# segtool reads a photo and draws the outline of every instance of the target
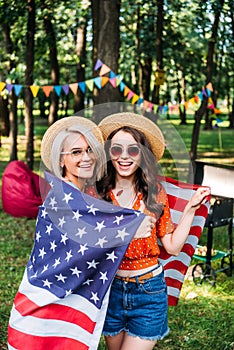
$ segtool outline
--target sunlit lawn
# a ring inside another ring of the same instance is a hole
[[[202,350],[229,350],[234,349],[234,299],[233,295],[234,285],[234,277],[228,277],[223,271],[217,274],[216,288],[204,282],[200,285],[195,285],[191,278],[185,281],[178,307],[169,307],[169,324],[172,331],[163,341],[159,341],[155,349],[174,350],[181,349]],[[4,213],[0,206],[0,325],[0,350],[6,350],[7,328],[10,311],[15,294],[21,281],[23,272],[31,250],[35,225],[35,220],[30,220],[23,218],[13,218]],[[201,126],[198,150],[199,158],[208,161],[216,163],[234,164],[234,152],[233,131],[223,127],[205,132]],[[177,134],[183,139],[189,151],[191,141],[192,127],[191,119],[188,125],[180,126],[178,119],[170,120]],[[35,171],[39,171],[40,163],[39,153],[41,136],[46,129],[46,125],[36,120],[35,145]],[[228,239],[226,226],[214,230],[214,245],[219,249],[228,250]],[[7,138],[2,137],[2,146],[0,150],[0,176],[8,162],[9,147]],[[172,176],[177,175],[177,171],[168,151],[166,151],[166,156],[161,164],[165,175]],[[25,140],[23,134],[18,139],[19,159],[24,160],[25,146]],[[200,243],[206,245],[206,229],[202,236]],[[99,350],[105,350],[104,339],[100,340]],[[215,270],[219,268],[220,261],[216,261],[212,266]],[[193,259],[191,266],[197,264],[197,260]],[[181,159],[181,172],[183,172],[183,159]]]

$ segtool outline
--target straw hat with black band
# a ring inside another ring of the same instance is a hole
[[[105,142],[111,133],[111,132],[124,126],[128,126],[140,131],[143,132],[150,144],[153,152],[158,162],[162,157],[164,152],[165,146],[165,141],[162,133],[158,126],[153,122],[149,119],[141,115],[133,113],[127,112],[112,114],[106,117],[99,123],[99,127],[102,132]]]
[[[104,143],[103,137],[101,132],[99,128],[95,123],[90,120],[83,117],[75,116],[69,116],[71,117],[66,117],[59,120],[52,124],[47,130],[44,135],[42,139],[41,148],[41,157],[44,164],[50,171],[52,167],[51,164],[51,151],[55,138],[62,132],[74,126],[82,127],[84,130],[91,131],[96,137],[98,141],[102,144]],[[85,132],[84,135],[85,137]]]

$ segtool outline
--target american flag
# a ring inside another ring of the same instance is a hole
[[[51,175],[47,175],[48,181],[51,185],[51,189],[43,204],[39,209],[33,249],[24,273],[23,279],[15,298],[9,322],[8,337],[8,349],[30,350],[35,349],[78,350],[97,349],[107,308],[110,285],[126,250],[128,245],[145,215],[137,211],[121,208],[99,200],[81,192],[76,188],[62,181]]]
[[[207,200],[206,204],[202,204],[200,208],[196,211],[194,219],[192,223],[188,237],[179,255],[177,256],[172,256],[167,253],[158,239],[160,247],[160,252],[159,261],[163,266],[168,292],[168,304],[171,306],[177,306],[184,279],[201,234],[208,214],[210,204]],[[180,218],[187,203],[195,191],[199,186],[182,182],[166,177],[161,182],[165,188],[168,196],[170,211],[172,220],[176,227],[179,222]]]
[[[126,250],[137,228],[144,218],[144,214],[131,210],[120,208],[99,200],[81,192],[67,183],[59,180],[51,175],[46,175],[51,185],[51,190],[39,210],[35,234],[34,246],[13,306],[9,322],[8,339],[8,349],[30,350],[50,349],[63,350],[67,349],[92,350],[97,349],[108,303],[110,285]],[[188,239],[183,248],[181,253],[176,257],[169,256],[161,246],[160,260],[164,267],[170,305],[176,305],[178,301],[185,274],[203,228],[208,211],[208,205],[203,205],[196,213]],[[167,178],[162,182],[165,187],[169,197],[169,201],[173,222],[177,224],[184,207],[194,191],[196,186],[184,184]]]

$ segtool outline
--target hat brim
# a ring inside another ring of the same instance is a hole
[[[140,131],[145,135],[151,146],[153,152],[158,162],[162,158],[165,148],[165,142],[164,137],[161,131],[157,125],[149,119],[141,115],[136,114],[134,113],[124,112],[120,113],[112,114],[104,118],[98,125],[103,135],[104,140],[106,141],[111,133],[115,130],[120,128],[124,126],[128,126]]]
[[[73,126],[80,126],[84,127],[93,132],[99,142],[103,144],[104,141],[101,130],[99,128],[95,123],[88,119],[84,117],[74,116],[69,116],[71,117],[66,117],[59,120],[54,123],[48,128],[43,136],[41,144],[41,158],[45,166],[51,171],[51,152],[52,146],[56,136],[61,132]]]

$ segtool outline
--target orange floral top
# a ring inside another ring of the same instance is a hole
[[[157,202],[163,204],[163,212],[156,222],[155,226],[152,230],[151,236],[146,238],[134,239],[130,242],[123,259],[118,269],[127,270],[137,270],[146,268],[157,264],[160,251],[157,241],[157,238],[173,232],[174,226],[171,220],[170,212],[169,208],[167,195],[165,190],[161,185],[161,189],[157,195]],[[142,199],[142,194],[139,194],[132,208],[139,211],[140,206],[140,202]],[[112,191],[110,191],[110,196],[114,205],[119,205]],[[147,215],[155,216],[157,215],[146,209],[143,212]]]

